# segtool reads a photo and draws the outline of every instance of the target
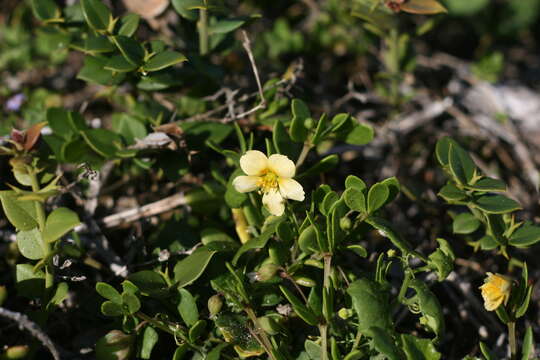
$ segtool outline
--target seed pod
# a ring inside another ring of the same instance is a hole
[[[207,306],[211,317],[215,316],[217,314],[221,311],[223,305],[223,301],[220,295],[216,294],[209,298],[208,301]]]
[[[298,284],[305,287],[314,287],[317,285],[315,281],[314,280],[304,276],[293,276],[294,281]]]
[[[259,270],[257,273],[256,278],[257,281],[267,281],[269,280],[276,275],[277,271],[281,268],[277,265],[272,263],[267,263],[269,264],[264,264]]]

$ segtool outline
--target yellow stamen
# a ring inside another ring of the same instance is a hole
[[[260,187],[263,193],[267,193],[271,190],[279,188],[278,187],[278,176],[269,170],[267,173],[260,177],[259,183],[259,187]]]

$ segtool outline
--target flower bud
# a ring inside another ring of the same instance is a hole
[[[221,297],[221,296],[216,294],[209,298],[208,301],[207,306],[211,317],[215,316],[217,314],[221,311],[223,305],[223,301]]]
[[[257,273],[256,278],[257,281],[267,281],[269,280],[276,275],[277,271],[281,268],[277,265],[272,263],[267,263],[269,264],[264,264],[259,270]]]
[[[28,354],[29,350],[29,346],[27,345],[17,345],[19,346],[14,346],[10,347],[5,351],[4,356],[0,357],[3,359],[13,360],[20,359],[24,359]]]
[[[103,337],[98,340],[96,344],[96,357],[99,359],[108,359],[125,360],[129,359],[134,349],[135,341],[135,336],[127,334],[119,330],[112,330]]]
[[[352,221],[346,216],[345,216],[340,219],[340,223],[339,223],[341,230],[346,231],[351,229],[352,227]]]
[[[353,316],[353,311],[350,309],[345,308],[341,308],[338,312],[338,316],[342,319],[345,320]]]

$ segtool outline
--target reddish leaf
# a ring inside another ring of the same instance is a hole
[[[405,12],[416,14],[435,14],[440,13],[447,12],[446,8],[436,0],[409,0],[400,5],[401,10]]]
[[[41,130],[47,123],[45,122],[41,122],[33,125],[27,130],[24,145],[24,149],[28,151],[32,149],[32,148],[36,143],[39,138]]]

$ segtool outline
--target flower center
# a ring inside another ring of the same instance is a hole
[[[267,173],[262,176],[261,175],[260,185],[259,185],[262,190],[263,193],[267,193],[271,190],[279,188],[278,187],[278,176],[274,173],[270,171],[267,172]]]

